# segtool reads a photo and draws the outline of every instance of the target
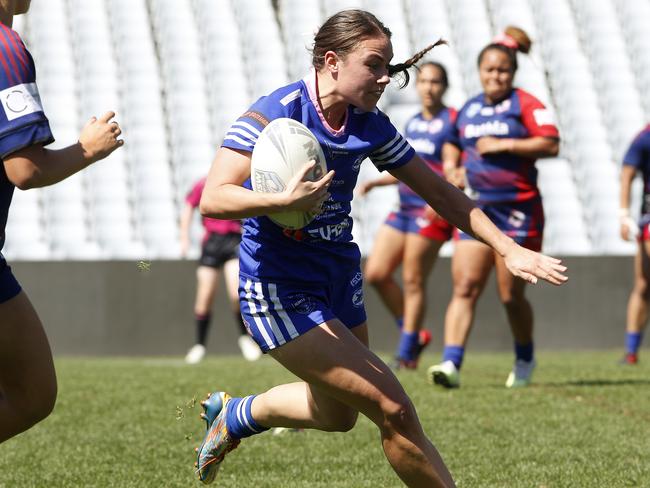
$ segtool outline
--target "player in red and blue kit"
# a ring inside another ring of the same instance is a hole
[[[196,364],[205,357],[207,337],[210,326],[212,305],[218,286],[220,273],[222,269],[229,301],[240,333],[238,344],[245,359],[252,361],[259,359],[261,350],[248,334],[239,310],[238,279],[239,271],[238,261],[241,230],[240,222],[236,220],[222,220],[202,217],[204,232],[201,248],[201,255],[196,273],[197,284],[194,308],[196,327],[196,343],[188,352],[185,358],[187,364]],[[185,199],[186,204],[181,215],[180,229],[181,247],[181,255],[186,257],[190,244],[190,228],[194,211],[199,205],[206,178],[202,178],[195,183]]]
[[[62,180],[106,156],[122,144],[117,138],[121,133],[118,124],[109,120],[115,115],[110,111],[99,119],[93,117],[83,129],[77,143],[61,150],[49,150],[42,147],[54,140],[46,117],[43,110],[35,80],[35,67],[32,58],[17,33],[11,29],[13,16],[27,11],[30,2],[25,0],[0,3],[0,129],[0,235],[0,251],[5,243],[5,226],[15,186],[22,190],[50,185]],[[51,351],[41,321],[1,253],[0,255],[0,443],[25,430],[49,415],[55,403],[57,387]]]
[[[630,294],[627,307],[626,344],[626,352],[621,364],[638,364],[638,352],[641,345],[644,331],[647,325],[650,281],[650,125],[642,130],[633,140],[624,157],[621,173],[620,207],[621,233],[622,238],[627,240],[637,236],[638,244],[634,268],[634,286]],[[643,192],[642,203],[638,224],[631,217],[630,208],[630,198],[632,183],[637,173],[641,173],[643,181]]]
[[[258,395],[232,398],[224,392],[212,393],[203,404],[208,429],[197,456],[198,477],[205,483],[213,482],[225,455],[239,444],[242,439],[273,427],[308,428],[329,431],[348,431],[353,427],[360,411],[380,429],[382,447],[393,469],[407,486],[454,487],[454,482],[442,459],[423,431],[413,405],[391,369],[368,348],[368,329],[364,307],[359,248],[352,242],[350,205],[361,162],[368,158],[378,167],[405,182],[446,219],[494,246],[503,255],[514,273],[531,281],[544,276],[557,285],[565,281],[559,261],[520,247],[501,233],[464,194],[433,172],[376,106],[392,75],[405,74],[433,45],[401,64],[392,66],[391,32],[371,13],[352,9],[332,15],[316,33],[312,54],[313,71],[304,79],[281,88],[260,99],[233,124],[215,158],[201,201],[202,214],[216,218],[244,218],[240,258],[240,299],[242,314],[253,337],[268,354],[302,380],[280,385]],[[305,180],[315,162],[307,163],[279,194],[250,191],[251,155],[261,131],[272,119],[290,117],[306,125],[321,144],[329,172],[316,182]],[[287,231],[264,215],[279,211],[321,212],[309,225],[298,231]]]
[[[442,150],[446,171],[457,172],[462,150],[462,166],[469,191],[479,206],[501,231],[520,245],[534,251],[541,250],[544,220],[541,197],[537,185],[536,158],[556,156],[559,148],[559,134],[550,114],[541,102],[530,94],[512,85],[517,66],[517,51],[528,53],[531,43],[526,32],[510,26],[506,32],[482,50],[478,58],[479,75],[484,91],[467,102],[459,112],[453,137]],[[528,385],[535,365],[533,342],[533,311],[524,294],[526,282],[508,272],[500,254],[466,234],[461,234],[452,259],[452,274],[454,289],[445,320],[445,345],[442,363],[431,367],[428,372],[431,382],[446,387],[459,387],[459,373],[477,302],[493,266],[496,270],[499,296],[505,307],[514,338],[515,364],[506,381],[506,387],[519,387]]]
[[[432,211],[425,201],[406,184],[388,174],[360,185],[359,194],[364,195],[373,188],[393,184],[398,184],[400,206],[398,211],[392,212],[378,231],[364,270],[364,279],[378,291],[382,300],[393,316],[401,331],[398,349],[391,367],[398,368],[416,369],[420,355],[431,339],[431,333],[422,327],[426,308],[426,283],[441,247],[452,236],[453,226]],[[448,87],[448,77],[444,66],[435,62],[426,62],[419,67],[416,80],[416,87],[421,100],[422,110],[407,122],[404,135],[420,157],[438,174],[443,175],[442,158],[442,147],[450,128],[456,121],[456,111],[444,105],[442,99]],[[402,262],[403,291],[393,276],[395,269]]]

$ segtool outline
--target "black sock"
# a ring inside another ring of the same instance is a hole
[[[207,314],[195,314],[196,323],[197,329],[197,343],[205,346],[208,332],[210,326],[211,314],[209,313]]]

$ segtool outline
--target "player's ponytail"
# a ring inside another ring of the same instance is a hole
[[[361,41],[370,38],[383,35],[391,39],[392,33],[378,18],[371,13],[363,10],[352,9],[340,11],[328,18],[318,30],[314,38],[314,43],[311,51],[313,67],[318,71],[324,67],[325,54],[329,51],[333,51],[343,58],[354,50]],[[441,39],[435,43],[428,46],[404,62],[396,65],[389,65],[388,69],[390,78],[401,73],[400,87],[406,86],[410,78],[407,70],[413,66],[429,51],[438,45],[447,43]]]
[[[477,64],[480,64],[485,53],[490,50],[498,50],[507,54],[511,60],[514,72],[518,68],[516,52],[520,52],[528,54],[532,46],[532,41],[526,32],[521,28],[514,26],[507,26],[504,31],[493,38],[491,42],[481,50],[478,57]]]

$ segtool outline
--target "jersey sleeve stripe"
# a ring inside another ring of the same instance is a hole
[[[247,141],[235,135],[233,135],[229,132],[224,139],[224,141],[229,140],[231,140],[241,145],[252,148],[254,146],[254,142],[250,141]]]
[[[242,121],[238,121],[234,123],[232,127],[240,127],[244,128],[252,133],[253,135],[258,136],[260,135],[260,131],[252,125],[248,123]]]
[[[258,139],[259,133],[255,136],[251,136],[250,132],[248,132],[235,126],[234,126],[228,131],[227,135],[234,134],[238,134],[242,136],[246,139],[248,139],[254,142]]]
[[[22,70],[20,68],[13,49],[9,42],[5,29],[0,29],[0,42],[2,45],[3,52],[6,54],[6,58],[8,59],[11,66],[12,73],[18,78],[18,82],[27,81],[24,77],[26,73],[21,73]]]
[[[378,156],[380,156],[382,152],[383,152],[392,146],[397,141],[402,137],[399,133],[396,133],[395,137],[386,144],[375,151],[372,153]]]
[[[382,166],[390,163],[394,163],[399,162],[399,161],[411,148],[411,146],[407,143],[405,143],[403,149],[397,154],[395,156],[388,160],[378,160],[373,158],[373,162],[378,166]]]
[[[301,91],[302,90],[298,89],[283,97],[280,101],[280,103],[285,106],[289,104],[292,101],[300,97],[301,95]]]
[[[28,76],[30,71],[30,63],[23,43],[18,34],[11,30],[8,37],[9,41],[13,48],[13,51],[23,68],[26,76]]]
[[[7,62],[8,57],[5,51],[5,47],[0,44],[0,62],[2,66],[7,82],[7,88],[18,84],[14,77],[14,73],[11,70]]]
[[[389,159],[393,159],[394,154],[398,152],[403,150],[404,146],[409,146],[408,142],[402,138],[401,139],[398,144],[397,144],[388,151],[381,153],[376,152],[372,153],[372,159],[378,161],[385,161]]]

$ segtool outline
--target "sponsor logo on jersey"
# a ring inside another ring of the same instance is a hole
[[[37,87],[35,83],[23,83],[0,91],[0,100],[6,116],[9,121],[34,113],[43,112],[43,109]]]
[[[307,315],[312,312],[315,308],[315,304],[313,299],[309,296],[302,294],[295,294],[290,296],[291,301],[292,299],[291,307],[295,312],[300,314]]]
[[[269,120],[262,114],[260,112],[254,111],[247,111],[239,118],[248,118],[259,123],[260,124],[264,127],[265,127],[269,124]]]
[[[546,125],[555,125],[554,117],[550,110],[543,108],[533,110],[533,116],[537,125],[541,126]]]
[[[362,163],[365,159],[365,156],[360,156],[356,158],[352,165],[352,168],[355,173],[357,173],[360,171],[360,167]]]
[[[495,106],[494,109],[495,113],[500,114],[498,113],[503,113],[507,111],[511,108],[511,101],[510,99],[506,99]]]
[[[525,213],[521,211],[517,210],[512,210],[508,218],[508,222],[512,227],[517,228],[522,227],[525,221],[526,217]]]
[[[350,282],[350,284],[352,287],[356,287],[358,285],[362,282],[363,276],[361,272],[357,272]]]
[[[363,306],[364,302],[363,289],[359,287],[354,293],[352,297],[352,303],[355,307],[359,307]]]
[[[482,104],[478,102],[473,102],[467,109],[465,113],[468,118],[472,118],[476,116],[480,111],[482,107]]]
[[[510,132],[507,123],[496,120],[477,124],[467,124],[464,128],[464,137],[469,139],[472,138],[477,138],[485,136],[500,135],[506,135]]]
[[[330,241],[336,241],[340,238],[346,234],[346,230],[351,226],[349,217],[344,220],[338,224],[332,224],[313,229],[308,229],[307,232],[312,238],[325,240]]]

